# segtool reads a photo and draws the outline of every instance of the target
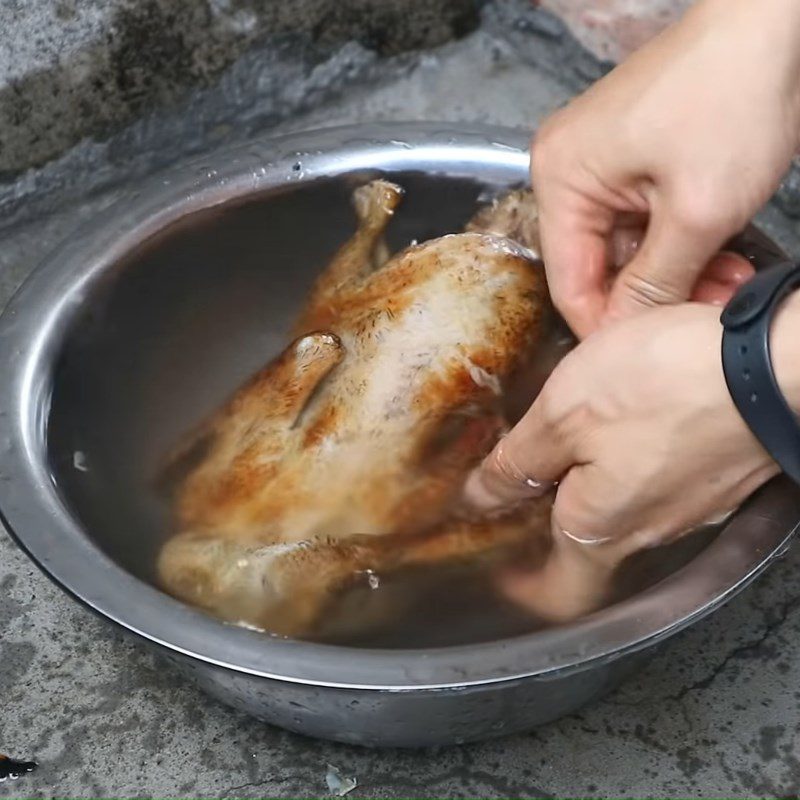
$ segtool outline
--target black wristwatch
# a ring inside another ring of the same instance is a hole
[[[789,477],[800,485],[800,422],[785,399],[775,377],[770,355],[770,327],[777,309],[785,297],[800,286],[800,265],[792,262],[781,262],[761,270],[735,294],[723,311],[722,363],[726,382],[734,403],[745,422],[762,445]]]

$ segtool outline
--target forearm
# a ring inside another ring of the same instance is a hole
[[[700,0],[687,15],[686,22],[711,35],[720,28],[729,31],[746,51],[742,55],[749,64],[759,63],[772,75],[775,89],[784,96],[787,109],[787,124],[796,125],[797,116],[790,113],[789,108],[800,109],[800,3],[795,0]],[[773,323],[770,343],[773,367],[783,394],[795,413],[800,414],[800,292],[796,292],[783,303]],[[795,142],[800,144],[800,130],[795,130]]]

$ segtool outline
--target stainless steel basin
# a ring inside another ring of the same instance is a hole
[[[74,597],[142,639],[211,694],[266,721],[310,735],[363,744],[413,746],[464,742],[526,729],[564,715],[615,687],[658,644],[728,600],[785,550],[800,516],[800,494],[784,480],[775,480],[753,497],[689,563],[649,588],[575,624],[471,645],[412,649],[368,649],[286,640],[224,624],[166,596],[148,582],[164,511],[150,485],[156,460],[177,436],[279,348],[285,325],[314,275],[351,226],[346,188],[377,173],[399,174],[414,186],[392,232],[396,245],[458,228],[472,210],[479,194],[527,180],[527,135],[496,128],[452,129],[449,125],[406,124],[336,129],[252,145],[155,178],[136,189],[62,245],[36,270],[0,317],[0,509],[5,526],[41,568]],[[760,266],[779,254],[773,244],[751,230],[735,243]],[[171,251],[176,235],[184,244]]]

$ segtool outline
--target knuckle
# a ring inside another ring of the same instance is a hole
[[[560,416],[560,410],[559,405],[556,399],[557,392],[547,385],[545,387],[536,398],[534,407],[541,421],[548,429],[556,427]]]
[[[645,272],[631,266],[621,274],[619,279],[622,283],[628,298],[632,300],[635,304],[645,308],[661,305],[666,305],[679,303],[685,299],[683,288],[672,284],[664,276],[652,277]]]
[[[596,303],[587,295],[574,292],[554,281],[551,290],[551,298],[553,305],[559,313],[570,325],[581,339],[598,326]]]
[[[549,434],[562,438],[567,437],[570,431],[584,432],[592,426],[595,414],[588,391],[587,376],[591,374],[591,367],[577,356],[575,350],[564,357],[535,400],[534,409],[542,426],[546,428]]]
[[[630,488],[629,484],[638,481],[619,478],[617,469],[605,459],[603,468],[593,463],[577,467],[569,473],[559,487],[553,509],[554,518],[562,529],[578,537],[591,540],[602,540],[610,538],[615,542],[622,542],[637,527],[640,514],[636,488]]]
[[[694,184],[688,189],[677,193],[673,200],[672,214],[675,221],[683,230],[700,235],[723,235],[739,227],[742,215],[739,211],[737,205],[731,202],[730,193],[722,193],[714,186],[702,186]]]
[[[556,114],[542,124],[533,138],[531,148],[531,173],[535,181],[540,180],[558,169],[558,165],[563,161],[567,141],[561,128],[558,115]]]
[[[560,391],[558,386],[553,390],[548,390],[539,395],[535,403],[535,412],[538,418],[536,429],[545,432],[554,447],[564,447],[572,439],[573,435],[583,430],[588,412],[586,404],[570,396],[568,391]]]
[[[559,487],[553,507],[552,517],[557,527],[562,531],[581,538],[590,539],[599,539],[609,535],[608,528],[605,522],[607,515],[596,499],[581,493],[573,488],[569,481]]]

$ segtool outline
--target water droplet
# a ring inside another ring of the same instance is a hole
[[[516,153],[522,152],[519,147],[512,146],[496,141],[492,141],[492,146],[499,149],[514,152],[518,152]]]
[[[88,467],[87,463],[86,454],[82,451],[78,450],[73,453],[73,464],[74,468],[82,472],[88,472]]]
[[[371,570],[366,570],[367,578],[370,589],[375,590],[380,587],[380,577]]]

